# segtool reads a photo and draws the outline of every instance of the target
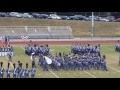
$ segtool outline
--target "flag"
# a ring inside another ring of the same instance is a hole
[[[5,35],[4,40],[5,47],[7,47],[7,37]]]
[[[7,44],[10,45],[10,36],[8,34],[7,39]]]
[[[46,56],[45,55],[45,59],[47,63],[47,64],[51,64],[52,62],[52,60]]]

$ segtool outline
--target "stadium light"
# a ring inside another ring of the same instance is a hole
[[[94,36],[93,31],[94,33],[94,12],[92,12],[92,22],[91,33],[92,38]]]

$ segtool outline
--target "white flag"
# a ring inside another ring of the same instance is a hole
[[[53,61],[49,58],[45,56],[45,61],[46,59],[47,64],[51,64],[52,62]]]

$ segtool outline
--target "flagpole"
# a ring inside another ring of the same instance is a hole
[[[92,38],[94,36],[93,32],[94,34],[94,12],[92,12],[92,22],[91,33]]]

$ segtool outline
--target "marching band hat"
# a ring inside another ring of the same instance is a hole
[[[28,68],[28,63],[26,63],[26,68]]]
[[[3,64],[3,63],[2,61],[1,64],[1,68]]]
[[[20,61],[17,62],[20,63]]]
[[[10,64],[11,63],[8,63],[8,69]]]
[[[15,62],[13,65],[15,69]]]

